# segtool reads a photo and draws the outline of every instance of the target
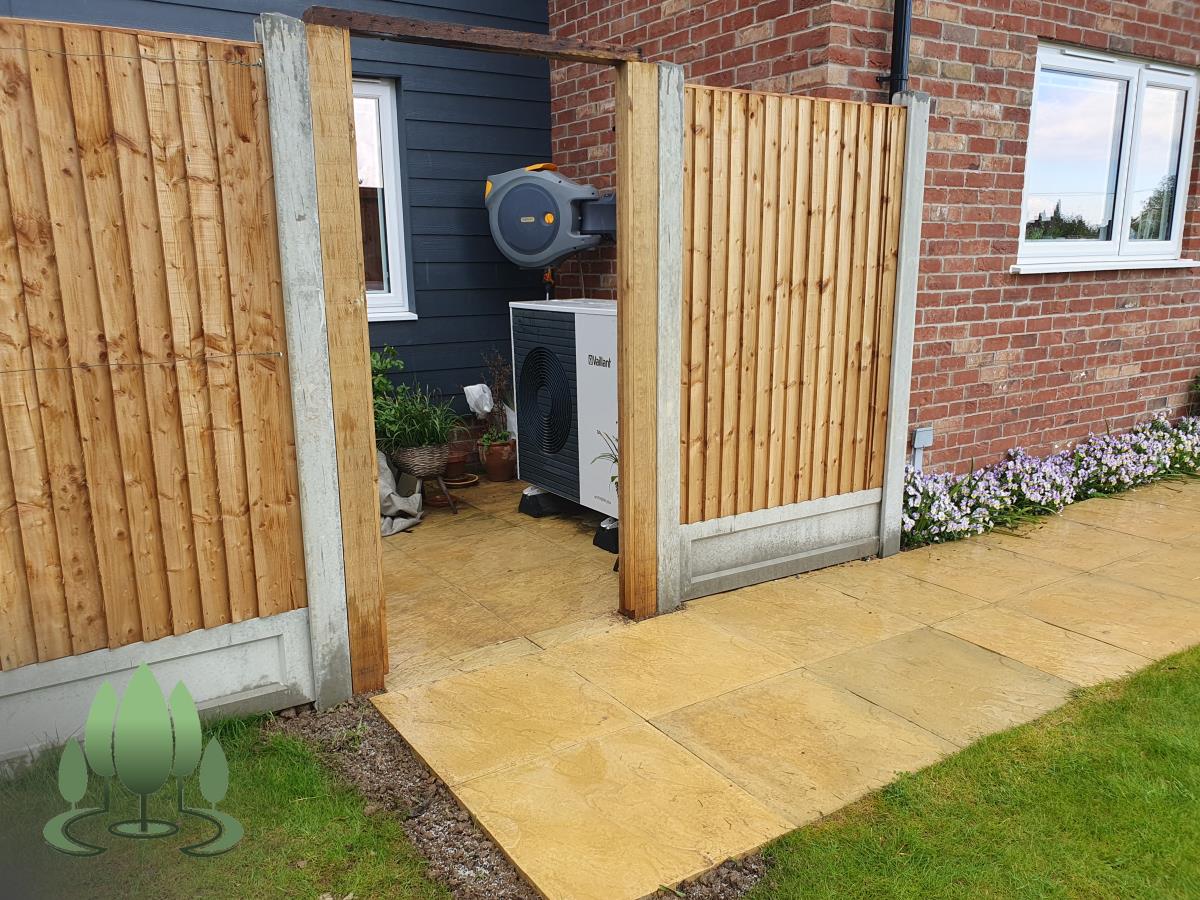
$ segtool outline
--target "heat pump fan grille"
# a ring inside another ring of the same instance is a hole
[[[572,390],[564,367],[555,355],[543,347],[534,347],[526,356],[521,369],[518,388],[518,406],[519,412],[518,433],[536,441],[543,453],[554,454],[562,450],[570,436],[573,419]]]

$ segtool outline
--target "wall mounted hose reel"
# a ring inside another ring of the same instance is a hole
[[[541,163],[491,176],[485,189],[485,205],[488,211],[490,229],[495,243],[504,256],[519,267],[529,269],[549,269],[572,255],[614,240],[616,232],[616,197],[611,193],[603,194],[595,188],[560,176],[553,164]]]

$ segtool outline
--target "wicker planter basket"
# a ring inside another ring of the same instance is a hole
[[[445,472],[449,454],[449,444],[442,444],[396,450],[392,455],[393,460],[400,471],[418,478],[438,478]]]

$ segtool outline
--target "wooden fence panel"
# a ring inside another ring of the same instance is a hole
[[[690,523],[882,486],[882,446],[886,427],[906,109],[895,107],[688,86],[687,91],[684,340],[681,398],[681,521]]]
[[[306,604],[296,474],[261,50],[255,44],[140,34],[118,30],[5,20],[0,25],[0,410],[0,669],[301,608]]]

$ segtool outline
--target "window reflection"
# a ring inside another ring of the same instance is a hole
[[[1178,89],[1150,85],[1144,92],[1136,138],[1136,154],[1129,174],[1131,213],[1129,238],[1133,240],[1170,240],[1173,222],[1176,188],[1181,150],[1186,94]]]
[[[1027,161],[1025,215],[1025,238],[1029,241],[1062,240],[1111,240],[1127,83],[1123,80],[1047,70],[1040,71],[1035,90],[1034,109]]]
[[[366,291],[389,291],[389,274],[387,270],[387,255],[383,163],[379,103],[375,97],[354,97],[354,104],[357,165],[359,186]]]

